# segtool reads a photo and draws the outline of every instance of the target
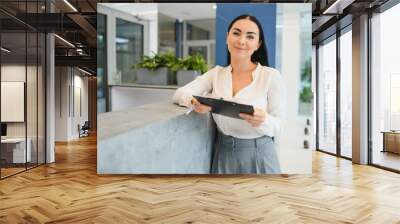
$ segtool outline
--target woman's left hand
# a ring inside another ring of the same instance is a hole
[[[240,113],[239,116],[248,122],[251,126],[256,127],[260,126],[265,120],[267,115],[267,113],[263,110],[256,108],[254,108],[254,112],[253,115],[251,115],[244,113]]]

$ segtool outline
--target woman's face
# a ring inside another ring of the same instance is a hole
[[[227,42],[228,49],[231,55],[231,58],[239,59],[243,59],[247,60],[250,59],[252,54],[259,48],[261,44],[259,38],[260,38],[258,26],[252,21],[248,19],[240,19],[233,24],[231,28],[227,34],[227,38],[226,42]]]

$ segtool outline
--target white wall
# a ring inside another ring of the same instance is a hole
[[[68,100],[69,100],[68,91],[70,81],[68,75],[68,67],[56,67],[55,70],[55,141],[68,141],[68,126],[67,119],[69,115],[68,109],[69,105]]]
[[[2,65],[1,68],[1,80],[4,81],[20,81],[25,82],[25,76],[26,72],[25,69],[26,69],[25,65]],[[28,66],[28,70],[32,69],[32,67]]]
[[[81,126],[83,125],[85,121],[88,121],[88,78],[86,75],[85,77],[80,75],[81,73],[76,74],[77,70],[75,70],[74,83],[75,88],[73,99],[74,97],[74,106],[72,116],[72,120],[71,128],[72,126],[71,134],[73,138],[75,138],[79,137],[79,133],[77,128],[78,124]],[[80,93],[77,92],[80,90]]]
[[[2,64],[1,69],[2,81],[17,82],[26,85],[26,107],[25,104],[25,96],[20,97],[21,102],[19,102],[20,106],[19,108],[12,108],[5,106],[3,100],[1,109],[3,114],[5,112],[10,112],[15,114],[20,113],[20,118],[22,115],[22,121],[18,122],[7,122],[7,137],[11,138],[15,137],[19,138],[27,136],[30,144],[29,147],[31,150],[32,161],[36,161],[37,152],[38,154],[39,163],[44,163],[44,153],[45,147],[44,136],[45,132],[44,127],[45,123],[44,116],[44,100],[45,100],[43,83],[44,75],[41,67],[32,66],[23,64]],[[2,99],[6,98],[10,98],[2,87]],[[24,95],[24,85],[22,88],[18,90],[20,94]],[[26,111],[26,121],[24,115]],[[27,83],[25,80],[27,77]]]
[[[46,132],[46,163],[55,162],[55,105],[55,39],[54,35],[50,33],[46,35],[46,75],[45,79],[46,85],[46,128],[45,126]],[[54,11],[54,6],[50,2],[46,2],[47,7],[49,7],[50,11]]]
[[[56,67],[55,98],[55,121],[56,125],[55,132],[55,141],[67,141],[79,138],[78,137],[78,124],[83,125],[84,122],[88,120],[88,78],[82,76],[83,74],[77,69],[69,67]],[[81,106],[82,114],[80,113],[79,106]]]
[[[25,67],[25,65],[11,64],[7,65],[2,65],[1,68],[1,80],[4,81],[18,81],[25,82],[26,84],[25,79],[26,69],[31,70],[32,68],[28,66],[28,68]],[[11,122],[7,123],[7,137],[25,137],[25,132],[26,122]],[[1,110],[5,110],[7,108],[1,108]]]
[[[1,65],[1,81],[13,81],[22,82],[26,83],[25,77],[27,72],[28,75],[35,74],[36,76],[36,67],[30,66],[25,67],[25,65],[11,64],[6,65]],[[33,121],[36,123],[37,118],[36,113],[33,113],[32,106],[33,107],[36,108],[36,88],[32,89],[33,88],[27,88],[27,103],[32,108],[27,109],[27,119],[29,123],[28,126],[28,136],[29,138],[29,133],[33,133],[36,129],[36,124],[30,123]],[[26,122],[7,122],[7,137],[25,137],[25,130]],[[36,84],[36,80],[32,80],[28,76],[29,84],[35,86]],[[7,110],[7,108],[1,108],[1,110]],[[32,102],[35,104],[30,105]]]
[[[11,64],[7,64],[9,65],[2,65],[1,68],[1,81],[13,81],[22,82],[26,83],[25,77],[26,73],[26,69],[28,70],[28,74],[32,74],[29,72],[33,69],[31,66],[25,67],[25,65]],[[25,123],[23,122],[12,122],[7,124],[7,135],[10,137],[24,137],[25,135]],[[8,109],[6,108],[1,108],[2,111]],[[2,98],[4,97],[6,96],[2,96]]]
[[[310,143],[310,148],[314,146],[314,139],[312,121],[312,115],[308,116],[300,115],[299,111],[300,71],[301,54],[300,23],[300,16],[297,4],[283,4],[281,8],[283,12],[282,17],[282,25],[281,29],[282,33],[281,48],[282,48],[280,61],[281,66],[280,71],[285,81],[287,89],[287,95],[286,118],[284,127],[279,140],[279,148],[278,152],[281,164],[281,168],[284,173],[312,173],[312,160],[311,149],[308,150],[303,148],[303,141],[307,139]],[[311,124],[308,137],[304,135],[304,130],[307,118],[311,120]]]
[[[24,122],[24,118],[25,86],[25,82],[9,82],[1,81],[1,106],[2,110],[1,111],[1,122]],[[36,109],[36,104],[35,107]]]

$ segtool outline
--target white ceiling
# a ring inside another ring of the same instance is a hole
[[[214,8],[215,3],[100,3],[106,6],[112,8],[129,13],[135,15],[144,15],[155,14],[158,12],[166,15],[170,17],[182,20],[195,20],[200,19],[215,18],[216,11]]]
[[[204,19],[215,18],[216,16],[216,11],[213,7],[216,3],[160,3],[159,2],[158,7],[159,12],[171,17],[178,19],[185,20],[191,20]]]
[[[145,19],[148,16],[156,15],[157,14],[157,10],[158,8],[157,3],[97,3],[104,6],[121,11],[130,14],[137,16],[143,16]]]

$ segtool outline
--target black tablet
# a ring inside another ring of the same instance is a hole
[[[211,112],[214,113],[234,118],[241,119],[242,119],[239,115],[239,113],[244,113],[248,114],[253,115],[254,111],[254,110],[253,106],[238,103],[229,101],[226,101],[222,99],[217,99],[205,97],[197,96],[192,96],[195,98],[201,103],[205,105],[207,105],[211,107]]]

